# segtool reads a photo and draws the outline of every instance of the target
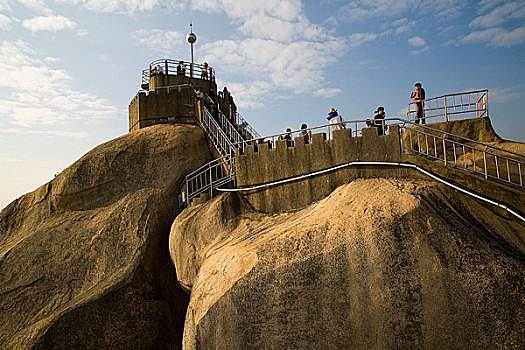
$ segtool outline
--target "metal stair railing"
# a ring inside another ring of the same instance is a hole
[[[188,205],[192,199],[208,191],[213,195],[213,190],[219,186],[223,186],[231,182],[235,182],[235,144],[240,144],[244,139],[236,128],[220,110],[218,112],[218,122],[212,115],[208,108],[202,106],[202,117],[200,121],[201,125],[208,135],[216,148],[221,157],[206,164],[186,176],[181,188],[181,192],[179,196],[180,208]]]
[[[240,130],[239,131],[243,136],[244,140],[245,139],[261,138],[261,135],[237,112],[235,112],[234,115],[235,120],[235,124],[237,125]]]
[[[234,169],[234,158],[228,154],[227,156],[216,159],[204,165],[187,175],[181,187],[181,191],[179,195],[179,205],[181,208],[188,205],[192,199],[208,191],[212,194],[214,189],[220,186],[223,186],[235,180],[235,174],[226,170],[229,169]]]
[[[452,166],[481,175],[486,179],[494,179],[517,186],[525,190],[523,175],[525,168],[525,155],[488,144],[460,136],[405,120],[399,118],[400,124],[402,150],[404,154],[422,156],[442,162],[446,166]]]

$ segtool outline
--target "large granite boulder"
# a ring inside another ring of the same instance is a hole
[[[95,148],[45,185],[13,202],[0,213],[0,349],[175,349],[181,347],[182,329],[188,296],[178,285],[167,247],[170,226],[178,212],[177,194],[184,175],[212,159],[203,130],[193,125],[157,125],[116,139]]]
[[[474,200],[439,184],[423,181],[370,179],[356,181],[338,188],[330,196],[301,210],[277,214],[256,213],[239,197],[233,194],[223,195],[204,204],[192,206],[178,216],[172,226],[170,237],[170,251],[180,284],[192,292],[184,330],[183,349],[499,349],[523,349],[525,345],[525,298],[524,281],[525,265],[522,253],[506,242],[522,245],[525,232],[524,224],[509,220]]]

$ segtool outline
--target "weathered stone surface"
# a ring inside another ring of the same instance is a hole
[[[159,125],[126,135],[93,149],[47,184],[13,202],[0,213],[0,349],[175,349],[181,346],[182,326],[188,297],[178,285],[167,247],[169,228],[178,211],[177,194],[184,175],[210,160],[211,156],[202,130],[196,126]]]
[[[525,347],[524,263],[523,254],[511,248],[501,237],[524,237],[524,225],[502,218],[476,201],[433,182],[403,180],[363,179],[340,187],[326,198],[299,211],[272,215],[254,212],[239,198],[233,195],[223,195],[204,204],[193,206],[181,213],[173,223],[170,238],[170,251],[180,283],[192,291],[184,329],[184,349],[499,349],[516,349]]]

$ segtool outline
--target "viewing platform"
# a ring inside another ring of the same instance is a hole
[[[129,131],[132,132],[152,125],[166,123],[197,123],[197,115],[196,91],[201,90],[206,96],[217,96],[217,87],[215,77],[215,71],[212,67],[174,59],[159,59],[151,62],[148,67],[141,72],[141,88],[129,104]],[[229,93],[227,98],[222,100],[222,107],[230,109],[230,105],[234,105]],[[231,113],[236,113],[236,109],[231,107]]]

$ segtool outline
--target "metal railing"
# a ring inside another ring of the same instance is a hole
[[[420,126],[413,122],[400,120],[404,122],[400,125],[402,148],[404,154],[422,156],[442,162],[446,166],[451,166],[463,169],[481,175],[486,179],[494,179],[519,186],[524,189],[523,171],[525,170],[525,155],[442,131],[425,126]]]
[[[209,66],[207,68],[207,75],[203,77],[204,65],[179,60],[169,59],[159,59],[150,63],[149,67],[143,70],[141,74],[141,84],[148,84],[151,76],[167,74],[170,75],[177,75],[181,74],[188,77],[192,76],[194,78],[215,81],[215,72],[213,68]],[[183,62],[184,72],[179,72],[177,68],[179,66],[179,62]]]
[[[190,203],[192,199],[208,191],[212,194],[214,189],[220,186],[224,186],[230,182],[235,181],[235,173],[227,169],[234,169],[234,158],[228,154],[227,156],[216,159],[202,166],[186,176],[181,188],[181,191],[179,195],[179,201],[180,207],[183,207]]]
[[[238,126],[238,130],[240,134],[242,134],[244,139],[257,139],[261,137],[259,133],[237,112],[235,112],[233,118],[234,116],[234,123]]]
[[[234,144],[242,142],[242,137],[224,114],[218,110],[218,121],[213,117],[211,112],[205,107],[202,107],[202,116],[200,122],[222,157],[208,163],[186,176],[181,187],[181,192],[179,196],[179,203],[180,207],[187,206],[192,199],[207,191],[213,196],[213,190],[219,186],[223,186],[231,182],[235,182],[235,149]]]
[[[265,143],[269,144],[269,148],[276,148],[276,142],[282,140],[288,140],[289,145],[293,146],[295,137],[307,136],[307,143],[311,142],[313,132],[326,134],[326,139],[330,141],[333,137],[333,131],[340,129],[350,129],[351,137],[356,137],[360,136],[363,128],[381,126],[384,135],[388,132],[388,126],[386,121],[394,121],[399,122],[400,119],[396,118],[388,118],[380,121],[376,120],[365,119],[361,120],[345,121],[335,124],[326,124],[319,126],[304,129],[300,129],[273,135],[256,137],[248,140],[244,140],[240,143],[234,145],[234,147],[239,148],[244,152],[246,146],[248,146]]]
[[[425,100],[423,100],[424,106],[424,118],[422,122],[430,123],[445,122],[453,120],[469,119],[489,116],[488,107],[488,90],[479,90],[445,95]],[[408,105],[407,118],[408,121],[417,121],[417,111],[416,102],[413,102]]]
[[[218,123],[207,108],[203,107],[202,112],[201,124],[212,140],[220,154],[223,156],[234,155],[235,151],[234,144],[242,140],[242,138],[231,124],[227,120],[227,119],[220,111],[219,114],[221,125]]]
[[[524,188],[523,172],[525,171],[525,155],[436,129],[407,120],[399,118],[388,118],[381,121],[384,130],[389,125],[399,125],[403,154],[423,156],[443,162],[445,166],[452,166],[464,169],[481,175],[488,179],[495,179]],[[293,147],[295,137],[307,135],[307,142],[311,142],[312,131],[325,132],[328,140],[333,138],[334,125],[328,124],[320,126],[262,137],[258,139],[246,140],[238,144],[234,144],[234,147],[239,148],[244,152],[246,146],[268,143],[270,148],[276,148],[276,141],[287,140],[288,147]],[[353,138],[361,135],[362,127],[370,126],[370,120],[343,121],[343,123],[347,128],[352,127],[351,134]]]

